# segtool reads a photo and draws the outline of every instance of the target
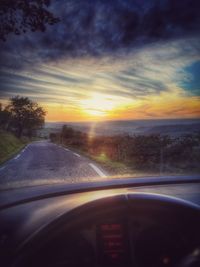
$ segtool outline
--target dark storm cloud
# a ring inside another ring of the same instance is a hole
[[[18,69],[24,65],[29,66],[34,63],[59,60],[63,58],[89,56],[96,57],[105,55],[108,56],[116,52],[120,53],[151,42],[166,40],[172,38],[181,38],[190,35],[195,35],[199,33],[200,27],[200,15],[199,17],[200,4],[200,0],[183,0],[179,1],[169,0],[111,0],[56,0],[52,2],[51,9],[56,16],[60,17],[60,22],[54,26],[50,26],[45,33],[32,33],[22,36],[9,36],[7,42],[0,44],[1,54],[1,65],[14,69]]]

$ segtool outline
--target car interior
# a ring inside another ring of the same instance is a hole
[[[79,186],[75,185],[71,188],[59,185],[53,189],[49,186],[41,186],[40,191],[35,188],[17,189],[13,190],[11,199],[6,191],[1,194],[1,209],[0,213],[1,219],[1,260],[2,266],[56,266],[142,266],[150,266],[154,267],[167,266],[177,266],[197,267],[200,263],[200,212],[199,208],[200,198],[200,190],[199,177],[185,177],[170,178],[146,178],[125,179],[124,183],[106,181],[101,187],[97,183],[81,190]]]

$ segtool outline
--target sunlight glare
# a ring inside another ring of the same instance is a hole
[[[100,117],[105,116],[117,106],[117,103],[110,97],[106,95],[94,93],[89,99],[85,99],[81,101],[81,106],[84,111],[85,112],[90,115]]]

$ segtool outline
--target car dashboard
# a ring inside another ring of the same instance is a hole
[[[36,256],[40,259],[31,260],[29,266],[79,266],[142,266],[175,266],[174,264],[180,261],[185,254],[194,253],[196,248],[194,243],[192,251],[188,244],[191,244],[191,236],[186,236],[182,231],[172,230],[170,225],[161,226],[159,221],[155,221],[151,218],[147,219],[143,217],[125,216],[122,219],[119,215],[110,213],[109,216],[98,218],[98,222],[91,222],[81,228],[76,226],[71,232],[64,229],[54,239],[49,242],[48,246]]]
[[[200,221],[199,205],[200,201],[200,183],[182,183],[170,185],[152,185],[140,187],[130,187],[98,190],[69,194],[58,194],[53,197],[35,197],[14,202],[5,205],[5,196],[8,196],[8,192],[4,194],[4,206],[1,207],[0,214],[1,227],[0,234],[0,244],[1,252],[0,259],[4,266],[9,266],[17,267],[28,266],[32,267],[39,266],[55,267],[62,266],[94,266],[98,267],[121,266],[149,267],[180,266],[200,266],[200,233],[199,229]]]

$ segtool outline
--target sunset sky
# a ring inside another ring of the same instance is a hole
[[[6,42],[0,42],[0,56],[1,60],[0,77],[0,102],[6,104],[9,98],[16,95],[26,96],[42,105],[47,111],[46,121],[72,121],[138,119],[191,118],[200,118],[200,30],[199,1],[193,0],[175,1],[169,0],[155,1],[123,0],[110,1],[98,0],[70,1],[58,0],[52,2],[51,9],[60,19],[60,23],[48,27],[45,33],[31,33],[21,36],[17,36],[10,34]]]

